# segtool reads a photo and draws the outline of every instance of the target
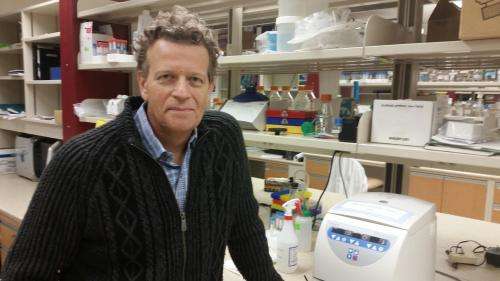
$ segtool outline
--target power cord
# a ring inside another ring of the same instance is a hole
[[[450,247],[445,251],[446,255],[455,254],[465,254],[464,250],[462,246],[463,244],[470,243],[476,244],[476,246],[472,251],[473,254],[479,254],[484,253],[487,249],[487,247],[478,242],[474,240],[463,240],[465,241],[461,241],[455,245]],[[479,266],[483,265],[486,261],[486,257],[483,257],[483,261],[479,264],[462,263],[458,262],[453,262],[452,265],[453,268],[457,269],[460,264],[468,265],[473,266]]]
[[[339,165],[339,171],[342,185],[344,190],[345,196],[347,198],[349,197],[345,183],[343,176],[342,163],[342,154],[344,153],[340,153],[339,156],[339,161],[338,159]]]
[[[449,278],[453,280],[459,281],[463,281],[457,277],[454,276],[441,271],[436,270],[435,272],[438,274],[442,275]]]
[[[312,228],[314,229],[314,227],[316,224],[316,222],[318,214],[318,210],[320,202],[325,192],[328,187],[328,184],[331,178],[333,168],[330,168],[328,178],[324,188],[317,202],[314,210],[315,210],[314,216],[312,224]],[[333,167],[335,157],[338,152],[339,154],[339,151],[334,151],[332,157],[332,158],[330,161],[330,167]]]

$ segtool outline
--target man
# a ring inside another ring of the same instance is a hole
[[[223,263],[226,245],[243,276],[248,280],[261,281],[282,280],[274,269],[269,255],[263,226],[258,217],[256,200],[253,196],[242,135],[237,123],[230,116],[217,112],[205,112],[209,93],[213,88],[218,49],[209,31],[195,15],[180,7],[174,7],[170,13],[161,13],[140,39],[137,48],[138,71],[137,78],[142,97],[129,98],[123,113],[103,127],[87,132],[64,145],[44,172],[1,276],[3,281],[25,280],[138,280],[179,281],[222,280]]]

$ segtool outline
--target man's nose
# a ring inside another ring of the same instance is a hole
[[[179,99],[185,99],[189,98],[189,85],[188,81],[186,77],[180,77],[176,82],[175,87],[171,95]]]

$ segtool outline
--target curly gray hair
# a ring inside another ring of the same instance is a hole
[[[163,39],[172,42],[177,42],[196,45],[202,45],[207,49],[209,56],[208,78],[212,82],[215,75],[219,53],[218,45],[213,36],[211,31],[206,25],[204,21],[199,18],[196,14],[192,13],[185,8],[177,5],[172,7],[171,11],[167,12],[160,12],[150,25],[144,31],[138,38],[134,48],[136,53],[137,69],[141,71],[145,77],[148,75],[149,65],[147,59],[147,50],[159,39]]]

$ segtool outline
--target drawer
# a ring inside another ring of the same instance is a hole
[[[498,186],[495,190],[494,199],[494,203],[496,204],[500,204],[500,189]]]
[[[493,210],[492,215],[492,222],[500,223],[500,209],[496,209],[498,210]]]
[[[17,219],[16,219],[9,215],[5,213],[0,210],[0,223],[9,226],[14,229],[19,229],[21,222]]]
[[[311,159],[307,159],[305,163],[305,168],[307,173],[316,175],[327,176],[329,175],[330,167],[330,161],[322,160]]]
[[[265,170],[265,178],[276,177],[288,178],[289,176],[288,165],[284,164],[276,164],[266,163]]]
[[[0,244],[3,250],[8,249],[9,249],[13,243],[15,239],[16,235],[16,232],[2,223],[0,223]]]
[[[308,187],[310,188],[322,190],[324,189],[327,183],[328,179],[328,177],[326,176],[308,175],[309,182],[308,183]]]

